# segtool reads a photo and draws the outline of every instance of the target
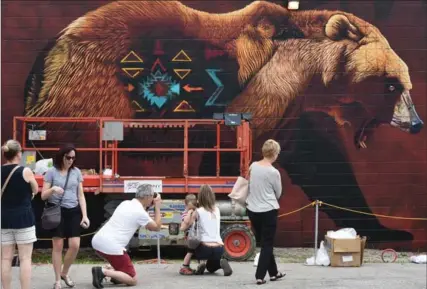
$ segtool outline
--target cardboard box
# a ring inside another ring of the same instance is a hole
[[[331,267],[360,267],[363,263],[364,249],[366,245],[366,237],[361,238],[357,235],[356,239],[332,239],[325,235],[325,247],[328,252],[330,259],[331,263]]]

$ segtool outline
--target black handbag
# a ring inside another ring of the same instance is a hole
[[[47,206],[47,200],[46,200],[44,209],[41,218],[42,228],[46,230],[51,230],[57,228],[61,222],[61,206],[63,198],[65,194],[65,190],[67,186],[69,178],[70,172],[70,170],[68,170],[65,184],[63,190],[64,188],[64,193],[63,193],[59,203],[55,205],[51,206]],[[52,181],[52,185],[53,187],[53,183]]]

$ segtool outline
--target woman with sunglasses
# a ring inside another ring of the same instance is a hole
[[[51,206],[60,204],[61,208],[61,222],[57,228],[51,230],[53,248],[52,251],[52,261],[54,269],[55,277],[54,289],[61,289],[61,278],[69,288],[76,286],[68,275],[69,270],[75,259],[78,253],[80,245],[80,226],[84,228],[88,228],[90,224],[87,214],[86,202],[83,190],[83,178],[80,171],[74,164],[76,157],[76,149],[72,146],[66,146],[57,153],[54,160],[54,167],[48,170],[44,178],[44,183],[41,196],[42,200],[47,200],[47,206]],[[62,255],[64,238],[68,240],[68,248],[62,265]]]

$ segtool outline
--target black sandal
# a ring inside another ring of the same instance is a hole
[[[261,285],[266,283],[266,281],[264,280],[257,280],[256,283],[257,285]]]
[[[270,281],[276,281],[286,276],[286,274],[280,272],[275,276],[270,278]]]

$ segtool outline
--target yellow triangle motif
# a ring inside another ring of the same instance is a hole
[[[174,110],[174,112],[195,112],[195,111],[192,107],[187,101],[183,100]]]
[[[191,72],[191,69],[174,69],[175,74],[182,80]]]
[[[172,62],[190,62],[193,60],[183,51],[185,50],[181,50],[172,60]]]
[[[129,77],[133,78],[140,74],[144,69],[145,68],[122,68],[122,69]]]
[[[134,51],[130,51],[121,61],[121,63],[143,63],[143,62],[142,58],[137,55]]]
[[[136,112],[144,112],[147,111],[143,108],[142,108],[140,104],[134,100],[133,99],[132,103],[134,106]]]

